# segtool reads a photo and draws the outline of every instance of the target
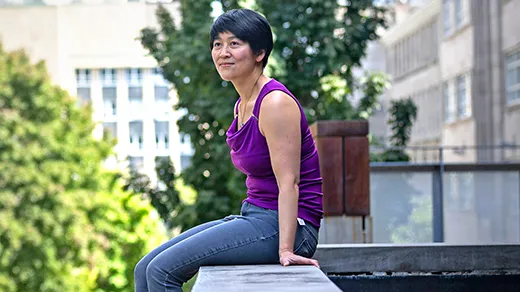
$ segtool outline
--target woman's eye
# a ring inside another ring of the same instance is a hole
[[[235,46],[239,45],[239,43],[235,41],[233,41],[232,43],[231,41],[231,45]]]
[[[216,43],[215,42],[213,46],[215,47],[219,47],[221,44],[217,42]]]

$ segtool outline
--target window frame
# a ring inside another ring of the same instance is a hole
[[[514,50],[505,54],[505,63],[504,67],[505,71],[505,76],[504,80],[506,99],[506,104],[508,105],[520,103],[520,47]],[[510,70],[513,75],[510,83]],[[516,97],[511,97],[512,95],[516,95]]]

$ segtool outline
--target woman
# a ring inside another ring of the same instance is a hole
[[[240,97],[235,105],[235,118],[227,133],[227,141],[231,149],[231,158],[235,166],[246,175],[247,196],[242,205],[240,216],[231,216],[195,227],[179,235],[146,255],[135,267],[135,281],[136,291],[181,291],[182,284],[195,275],[200,266],[218,265],[273,264],[280,262],[283,266],[300,264],[318,266],[318,262],[311,258],[315,252],[318,239],[318,231],[323,213],[321,183],[317,151],[301,106],[293,95],[278,81],[266,77],[263,73],[273,46],[273,38],[269,23],[264,17],[251,10],[240,9],[230,11],[222,15],[216,20],[211,29],[210,49],[215,66],[222,79],[232,82]]]

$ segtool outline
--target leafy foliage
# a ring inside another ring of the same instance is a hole
[[[208,48],[210,27],[212,23],[210,0],[192,1],[181,1],[182,29],[175,27],[171,16],[165,8],[159,7],[157,14],[161,28],[160,32],[150,29],[143,30],[141,40],[144,47],[148,49],[162,67],[164,77],[173,83],[179,96],[177,108],[186,109],[187,113],[178,123],[180,131],[190,136],[194,150],[191,167],[182,172],[182,178],[186,184],[194,187],[197,191],[197,203],[190,206],[181,203],[177,212],[178,226],[184,229],[239,210],[240,202],[245,194],[244,177],[234,169],[229,158],[229,149],[225,141],[225,134],[233,118],[233,108],[237,95],[232,85],[222,81],[214,68]],[[175,211],[170,208],[168,212]]]
[[[157,219],[152,217],[149,204],[130,193],[121,191],[121,184],[118,175],[104,172],[101,167],[103,161],[111,152],[112,142],[93,139],[92,132],[95,125],[92,121],[90,108],[78,108],[74,99],[63,90],[52,85],[43,63],[32,65],[24,51],[8,53],[0,47],[0,291],[93,291],[99,288],[108,291],[132,291],[132,271],[138,256],[163,239]]]
[[[375,161],[384,161],[389,162],[406,161],[410,160],[409,156],[405,153],[404,148],[408,143],[411,134],[411,130],[413,123],[417,116],[417,108],[412,99],[410,98],[392,101],[390,111],[390,117],[388,123],[391,126],[392,132],[390,139],[390,146],[394,147],[387,150],[379,156],[373,155],[372,158]]]
[[[276,39],[273,51],[273,55],[283,69],[276,72],[275,77],[287,86],[298,98],[301,103],[308,111],[307,117],[310,121],[336,119],[344,120],[354,118],[355,112],[347,98],[349,93],[354,89],[354,81],[352,75],[352,68],[360,65],[361,59],[365,56],[365,52],[368,42],[377,39],[376,28],[386,26],[383,7],[374,6],[373,1],[347,1],[343,4],[337,3],[344,1],[330,0],[317,1],[313,0],[292,1],[288,0],[273,1],[267,0],[256,0],[256,4],[272,25]],[[333,92],[328,88],[336,88]]]

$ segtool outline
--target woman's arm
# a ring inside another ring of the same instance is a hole
[[[274,91],[267,95],[262,102],[259,120],[260,131],[265,137],[268,145],[272,167],[276,178],[279,191],[278,205],[279,217],[279,249],[280,261],[283,265],[296,264],[310,264],[317,265],[316,261],[294,255],[294,245],[297,223],[299,188],[298,189],[301,158],[301,117],[300,110],[294,99],[285,93],[280,91]]]

